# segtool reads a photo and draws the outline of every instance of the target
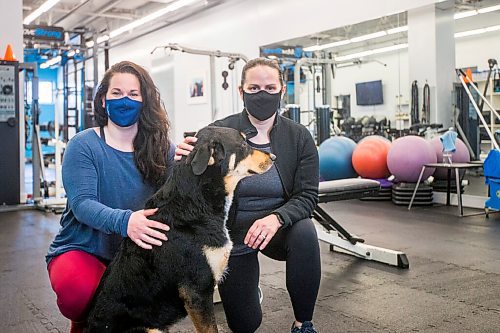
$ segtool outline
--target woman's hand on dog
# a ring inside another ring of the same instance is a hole
[[[194,137],[189,136],[185,138],[184,137],[184,141],[178,144],[175,150],[175,153],[174,160],[179,161],[182,157],[183,156],[187,156],[192,151],[194,147],[194,143],[196,143],[197,139],[198,138]]]
[[[275,214],[271,214],[261,219],[256,220],[252,225],[246,235],[244,242],[246,245],[254,249],[263,250],[271,240],[281,226],[277,216]]]
[[[161,246],[162,244],[161,240],[165,241],[168,239],[164,233],[155,229],[167,231],[169,230],[169,226],[165,224],[146,218],[156,213],[157,208],[153,209],[140,210],[132,213],[128,222],[127,233],[130,239],[136,243],[139,246],[145,249],[152,249],[152,245]]]

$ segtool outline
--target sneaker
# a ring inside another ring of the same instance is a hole
[[[291,333],[318,333],[315,329],[311,321],[305,321],[304,323],[303,321],[301,328],[296,327],[294,326],[296,325],[292,324]]]

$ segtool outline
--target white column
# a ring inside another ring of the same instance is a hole
[[[23,18],[22,1],[2,1],[2,10],[0,10],[0,31],[3,33],[0,33],[0,57],[3,58],[4,56],[7,44],[12,44],[14,53],[19,61],[23,61]]]
[[[419,111],[421,115],[422,105],[422,88],[426,82],[430,87],[430,123],[442,123],[445,129],[452,124],[453,111],[452,106],[452,93],[455,80],[455,62],[454,15],[454,2],[449,0],[441,3],[426,6],[408,11],[409,75],[409,84],[415,80],[419,81]]]

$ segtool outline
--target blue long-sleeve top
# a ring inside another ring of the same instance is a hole
[[[62,178],[67,197],[67,204],[60,221],[61,227],[50,247],[46,257],[47,263],[55,256],[71,250],[81,250],[92,254],[104,260],[111,260],[115,253],[122,239],[127,236],[127,229],[129,218],[134,211],[143,209],[146,202],[154,193],[156,189],[144,180],[134,161],[134,153],[116,150],[105,143],[93,129],[87,129],[74,136],[67,145],[62,164]],[[168,155],[168,167],[173,166],[174,147],[171,143]]]

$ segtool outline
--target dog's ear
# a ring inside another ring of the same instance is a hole
[[[202,146],[196,146],[193,152],[194,155],[190,163],[192,170],[195,175],[200,175],[204,173],[208,166],[214,163],[213,158],[211,154],[211,148],[210,150],[207,144]]]
[[[220,142],[212,141],[209,145],[197,146],[193,152],[194,155],[190,163],[194,174],[199,175],[203,174],[206,170],[208,166],[213,165],[222,161],[226,156],[225,148]]]

